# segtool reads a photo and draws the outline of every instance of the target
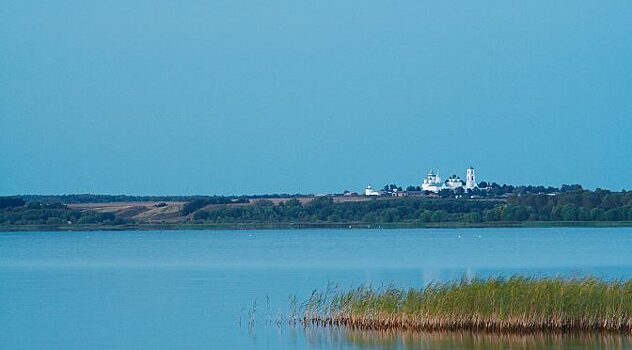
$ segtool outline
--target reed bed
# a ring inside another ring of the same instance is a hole
[[[436,331],[434,330],[475,330],[495,332],[578,331],[615,331],[632,333],[632,280],[606,281],[591,277],[570,279],[558,278],[547,278],[539,279],[515,276],[508,278],[475,279],[441,284],[432,284],[425,288],[404,290],[391,287],[380,289],[362,287],[343,292],[329,289],[323,293],[314,292],[305,305],[302,323],[326,326],[342,326],[360,329],[384,330],[391,329]]]
[[[394,329],[382,330],[369,330],[349,329],[345,327],[307,327],[305,333],[307,342],[317,348],[324,348],[339,349],[351,344],[360,349],[459,349],[478,350],[501,349],[505,350],[554,349],[558,350],[565,349],[632,349],[632,335],[609,332],[542,332],[520,333],[511,332],[497,333],[469,331],[434,331],[430,332],[410,330],[402,331]]]

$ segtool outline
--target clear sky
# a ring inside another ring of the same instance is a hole
[[[632,1],[342,1],[338,0],[212,1],[64,1],[4,0],[0,9],[0,194],[118,193],[133,194],[234,194],[288,192],[314,193],[362,189],[365,185],[418,184],[429,169],[437,169],[446,177],[454,173],[463,177],[470,162],[476,167],[478,179],[502,183],[558,185],[566,182],[619,190],[632,187]]]

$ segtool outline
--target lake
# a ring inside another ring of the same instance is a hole
[[[545,334],[528,336],[455,333],[364,332],[346,330],[293,327],[276,321],[287,315],[291,295],[305,301],[314,289],[324,289],[333,284],[345,289],[361,285],[411,287],[421,288],[430,283],[470,277],[521,274],[531,276],[582,276],[588,274],[610,279],[632,278],[632,228],[497,228],[489,229],[319,230],[186,231],[79,232],[0,232],[0,349],[44,348],[49,349],[171,349],[176,348],[209,349],[435,349],[537,348],[574,349],[630,348],[632,343],[628,337],[616,335],[557,335]]]

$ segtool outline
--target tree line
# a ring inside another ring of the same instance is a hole
[[[61,203],[27,203],[20,198],[12,197],[0,197],[0,225],[57,225],[80,224],[110,224],[114,225],[126,223],[124,219],[116,217],[113,213],[100,213],[89,210],[81,210],[70,208]]]
[[[333,223],[350,222],[369,222],[367,223],[414,221],[423,218],[427,221],[442,221],[455,220],[460,213],[494,208],[495,203],[487,201],[424,199],[413,198],[391,199],[383,199],[359,202],[351,202],[335,203],[332,197],[318,197],[303,205],[298,199],[292,199],[276,205],[269,201],[262,200],[252,205],[238,206],[223,206],[218,208],[206,209],[195,212],[193,216],[193,220],[221,223],[258,222],[329,222]]]
[[[614,192],[599,189],[595,191],[580,190],[567,192],[557,195],[537,195],[531,194],[510,196],[507,201],[512,207],[521,208],[520,218],[527,215],[528,219],[535,220],[570,221],[632,221],[632,192]]]
[[[494,222],[547,221],[632,221],[632,192],[589,191],[577,190],[554,195],[544,194],[513,195],[506,201],[496,200],[448,199],[417,198],[413,197],[393,199],[374,199],[369,201],[347,202],[335,203],[332,197],[318,197],[305,204],[295,199],[276,205],[269,201],[260,201],[253,205],[237,206],[225,205],[207,209],[200,209],[193,212],[193,220],[199,222],[224,223],[286,223],[290,222],[357,223],[405,223],[464,222],[471,223]]]
[[[406,197],[400,198],[383,197],[369,200],[337,202],[330,196],[315,197],[305,204],[295,198],[276,204],[267,199],[259,199],[252,205],[247,197],[225,197],[219,196],[196,198],[184,204],[181,211],[182,220],[200,223],[338,223],[365,223],[369,224],[392,223],[430,223],[453,222],[476,223],[499,222],[547,221],[632,221],[632,192],[613,192],[605,190],[589,191],[575,188],[564,192],[539,193],[517,192],[504,199],[491,199]],[[71,208],[62,203],[45,203],[29,202],[20,197],[0,197],[0,225],[56,225],[79,224],[113,224],[134,223],[128,218],[118,217],[114,214]]]

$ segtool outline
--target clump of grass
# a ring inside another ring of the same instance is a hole
[[[402,290],[391,287],[377,290],[369,287],[362,287],[344,292],[337,291],[313,294],[305,306],[303,322],[307,324],[338,325],[361,329],[450,330],[514,331],[521,332],[544,331],[617,331],[632,332],[632,281],[606,281],[591,277],[570,279],[558,278],[537,279],[515,276],[507,278],[478,279],[431,285],[423,289]]]

